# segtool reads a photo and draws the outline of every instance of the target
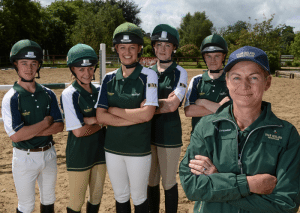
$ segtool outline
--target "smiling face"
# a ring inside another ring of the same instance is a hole
[[[119,55],[120,61],[121,59],[122,64],[126,65],[130,65],[136,62],[138,57],[138,54],[141,50],[141,45],[135,44],[119,44],[115,45],[115,47],[116,50]]]
[[[223,64],[221,63],[223,62],[225,58],[225,54],[220,52],[216,52],[214,53],[206,53],[204,54],[204,58],[209,70],[216,70],[221,69]]]
[[[35,76],[39,67],[39,62],[35,60],[21,59],[16,61],[15,60],[14,64],[17,68],[18,69],[18,73],[19,77],[24,79],[26,80],[30,80],[34,79]]]
[[[76,79],[79,84],[82,84],[78,81],[80,81],[85,84],[90,84],[93,78],[94,73],[94,69],[96,69],[92,66],[88,66],[90,67],[73,67],[71,68],[72,70],[76,75],[77,79]]]
[[[155,42],[154,46],[153,47],[155,51],[155,55],[161,60],[171,60],[171,56],[174,50],[175,50],[175,46],[171,43],[167,42]]]
[[[226,81],[229,92],[235,106],[240,107],[254,108],[261,105],[262,99],[264,92],[268,90],[271,85],[271,81],[272,79],[271,75],[267,75],[265,71],[257,64],[251,61],[241,61],[234,65],[231,69],[227,74]]]

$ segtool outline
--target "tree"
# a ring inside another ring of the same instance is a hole
[[[261,23],[257,22],[252,26],[249,22],[248,25],[248,30],[242,30],[239,38],[235,45],[231,45],[229,51],[232,52],[237,49],[244,46],[251,46],[259,48],[263,50],[267,53],[269,60],[270,68],[272,73],[279,69],[280,43],[281,39],[280,37],[281,27],[273,27],[272,22],[274,18],[275,14],[272,14],[270,19],[265,18]]]
[[[116,5],[118,9],[121,9],[122,11],[123,16],[127,22],[130,22],[136,24],[138,27],[141,23],[141,19],[137,16],[140,12],[141,8],[139,8],[137,4],[136,5],[133,1],[127,0],[103,0],[91,0],[90,6],[94,12],[95,14],[99,11],[101,7],[107,3],[111,4],[112,6]]]
[[[281,54],[289,54],[289,47],[294,40],[295,35],[293,29],[294,27],[283,25],[284,26],[280,27],[280,35],[281,39],[280,42]]]
[[[248,31],[249,27],[249,25],[247,22],[239,20],[235,24],[227,26],[225,29],[225,27],[221,29],[218,33],[219,34],[225,39],[229,47],[232,45],[236,45],[238,40],[240,36],[242,31],[244,30]]]
[[[294,38],[294,39],[293,43],[292,41],[290,47],[290,51],[295,57],[299,58],[300,56],[300,33],[297,33]]]
[[[0,10],[0,26],[1,30],[0,37],[0,47],[1,51],[0,53],[1,61],[8,62],[10,50],[15,43],[20,40],[25,39],[29,39],[34,41],[40,44],[44,31],[42,27],[40,9],[41,7],[39,3],[36,3],[29,0],[5,0]]]
[[[79,12],[86,7],[87,3],[82,0],[69,1],[61,0],[50,3],[52,4],[47,7],[42,9],[43,19],[42,18],[43,27],[46,31],[43,42],[43,48],[49,50],[49,54],[58,54],[65,55],[71,47],[72,43],[70,38],[71,34],[71,30],[76,22],[78,18]]]
[[[72,30],[71,40],[74,45],[78,43],[83,43],[91,46],[95,51],[99,50],[100,43],[106,43],[107,47],[107,51],[111,52],[112,42],[112,38],[114,30],[121,24],[125,22],[125,20],[122,14],[122,10],[118,9],[116,5],[112,6],[111,4],[107,3],[98,10],[97,14],[90,13],[87,7],[86,9],[80,11],[78,18]]]
[[[180,26],[178,30],[181,39],[180,44],[180,45],[193,44],[200,48],[202,42],[204,38],[211,34],[212,26],[213,28],[213,23],[206,17],[205,12],[195,12],[193,16],[189,13],[184,17],[182,18]]]

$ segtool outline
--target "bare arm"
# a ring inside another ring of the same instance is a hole
[[[95,133],[101,129],[102,127],[102,125],[95,124],[91,125],[88,125],[86,124],[80,128],[73,130],[72,131],[73,134],[77,137],[83,137],[91,135]]]
[[[108,110],[103,108],[97,108],[96,115],[98,123],[103,123],[104,125],[117,126],[128,126],[133,125],[138,123],[130,121],[129,121],[125,119],[119,117],[108,112]]]
[[[135,123],[142,123],[147,122],[151,120],[155,112],[156,107],[148,105],[141,108],[129,109],[124,109],[116,107],[110,107],[108,110],[109,113],[124,119]]]
[[[155,114],[159,114],[173,112],[179,107],[180,103],[180,102],[179,98],[175,95],[174,91],[171,93],[170,93],[167,99],[160,99],[158,100],[159,104],[159,108],[157,110],[156,108]]]
[[[186,117],[202,117],[209,114],[212,114],[213,112],[207,109],[203,106],[193,105],[195,104],[191,105],[190,105],[184,108],[185,113]]]
[[[62,132],[64,128],[64,123],[62,122],[56,122],[54,123],[46,129],[38,133],[36,136],[47,136],[51,135],[56,134],[59,132]]]
[[[228,96],[227,96],[224,98],[218,103],[213,102],[206,99],[197,99],[195,103],[196,105],[205,107],[208,110],[214,113],[216,112],[219,107],[225,103],[230,100]]]
[[[23,126],[21,129],[11,136],[10,135],[10,139],[14,142],[18,142],[31,139],[32,138],[36,136],[41,132],[50,127],[53,122],[53,118],[50,116],[46,116],[43,121],[41,121],[35,124],[28,126]]]

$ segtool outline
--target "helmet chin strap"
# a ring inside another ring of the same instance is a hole
[[[121,60],[121,64],[123,65],[128,69],[136,67],[139,63],[138,61],[132,64],[128,65],[123,64]]]
[[[72,71],[71,67],[69,67],[69,68],[71,72],[79,82],[83,85],[89,85],[85,83],[84,83],[77,78],[76,74]],[[98,66],[98,64],[96,64],[94,71],[94,73],[95,73],[96,70]],[[95,80],[95,74],[94,74],[93,75],[92,81],[93,80]],[[89,84],[91,84],[90,82]]]
[[[27,82],[25,83],[29,82],[33,82],[35,78],[40,79],[40,73],[39,72],[42,66],[42,62],[37,71],[38,76],[31,79],[32,80],[27,80],[20,76],[18,72],[18,68],[14,65],[14,67],[18,75],[21,79],[22,82]]]
[[[213,70],[209,70],[211,74],[212,73],[218,73],[222,70],[224,69],[222,67],[221,69]]]

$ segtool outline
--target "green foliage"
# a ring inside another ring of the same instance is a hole
[[[143,48],[143,53],[142,57],[155,57],[155,56],[152,50],[152,46],[148,44],[148,45]]]
[[[178,30],[180,37],[180,45],[192,44],[196,45],[199,49],[203,39],[208,36],[212,34],[211,29],[212,31],[213,24],[207,17],[204,12],[195,12],[193,16],[189,13],[184,17],[182,18],[180,26]]]
[[[0,55],[1,63],[5,62],[8,63],[9,56],[10,50],[15,43],[21,39],[28,38],[40,44],[44,30],[42,26],[41,19],[40,4],[27,0],[4,0],[0,12]]]
[[[139,8],[137,4],[136,5],[133,1],[127,0],[91,0],[89,6],[94,13],[95,14],[97,14],[100,9],[107,3],[113,6],[116,5],[116,8],[121,9],[122,11],[123,16],[127,22],[133,23],[137,25],[138,27],[141,23],[141,19],[137,16],[140,12],[141,8]]]
[[[184,57],[199,57],[200,54],[199,49],[196,45],[192,44],[188,44],[184,46],[183,45],[180,49],[179,47],[181,53],[183,56]]]
[[[227,43],[229,48],[233,45],[237,45],[237,42],[240,36],[242,31],[244,30],[248,31],[249,27],[249,23],[248,23],[244,21],[240,21],[240,20],[235,23],[236,24],[230,25],[228,25],[225,29],[225,27],[220,30],[219,34],[225,39]]]
[[[300,67],[300,62],[293,62],[292,65],[294,67]]]
[[[280,65],[279,61],[280,57],[280,52],[278,51],[266,51],[267,55],[268,55],[270,70],[273,75],[277,69],[278,70],[280,69]]]
[[[200,68],[201,70],[202,67],[201,62],[200,64],[200,60],[197,66],[196,64],[196,68]]]
[[[288,55],[286,54],[290,54],[289,49],[289,47],[294,40],[295,35],[293,29],[294,27],[284,25],[280,27],[279,26],[280,34],[280,42],[281,54]]]
[[[78,43],[82,43],[90,45],[95,51],[99,50],[100,43],[105,43],[107,46],[107,50],[109,54],[111,52],[113,31],[121,24],[125,22],[125,20],[123,17],[121,9],[118,9],[116,5],[112,6],[111,4],[107,3],[101,7],[96,14],[91,13],[86,9],[80,11],[77,21],[72,29],[72,33],[71,38],[73,45]]]
[[[286,66],[291,67],[292,66],[292,62],[290,61],[286,61],[285,65],[286,63]]]
[[[299,33],[297,34],[296,34],[293,42],[291,42],[290,49],[290,53],[294,55],[294,56],[299,58],[300,56],[300,33]]]
[[[280,51],[280,36],[279,38],[280,29],[278,28],[273,28],[272,22],[274,18],[274,14],[272,14],[270,19],[264,18],[264,19],[261,23],[257,22],[252,26],[249,22],[249,29],[247,30],[242,30],[239,38],[235,45],[231,45],[230,49],[230,53],[231,52],[241,47],[246,46],[253,46],[261,49],[265,51]]]

